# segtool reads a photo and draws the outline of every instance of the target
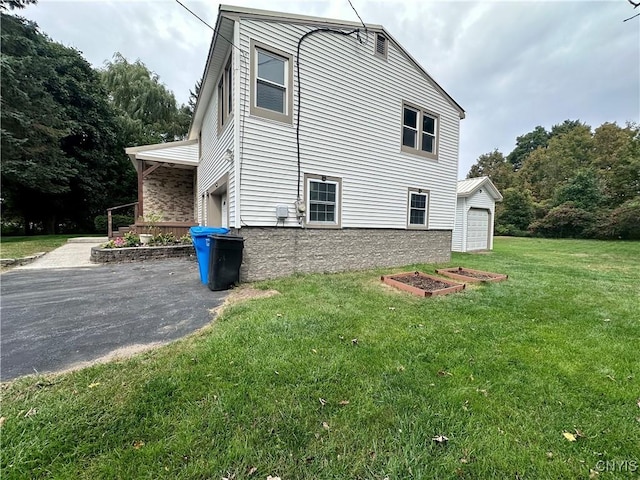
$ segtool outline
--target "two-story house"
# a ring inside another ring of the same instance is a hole
[[[187,141],[126,149],[139,172],[139,205],[141,213],[162,212],[165,220],[213,226],[226,226],[245,238],[242,280],[254,280],[301,272],[327,272],[449,261],[455,214],[460,120],[465,117],[462,109],[382,26],[221,5],[189,136]]]

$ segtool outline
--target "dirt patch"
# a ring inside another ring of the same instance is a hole
[[[418,296],[427,297],[452,293],[459,291],[465,288],[466,285],[446,280],[430,275],[419,272],[405,273],[390,275],[382,275],[381,280],[385,283]]]
[[[281,293],[276,290],[261,290],[248,286],[242,286],[232,290],[223,303],[223,304],[211,310],[211,313],[220,316],[226,308],[238,304],[242,302],[251,300],[272,297]]]

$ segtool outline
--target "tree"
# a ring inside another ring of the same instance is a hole
[[[587,211],[594,212],[603,202],[604,198],[594,171],[590,169],[578,170],[577,174],[566,183],[558,187],[555,193],[555,205],[557,206],[569,202],[573,203],[576,207]]]
[[[3,216],[21,217],[27,234],[38,226],[48,233],[58,230],[61,224],[82,229],[91,228],[93,213],[106,208],[107,201],[124,188],[132,170],[123,154],[114,117],[97,74],[77,51],[54,42],[40,32],[36,24],[22,18],[2,14],[2,107],[0,114],[2,129],[2,170]]]
[[[150,144],[185,139],[191,118],[188,107],[178,108],[174,95],[161,83],[158,75],[151,71],[139,60],[132,63],[120,54],[116,52],[112,62],[106,62],[101,74],[104,85],[108,92],[110,101],[118,113],[120,123],[125,133],[126,142],[130,145]]]
[[[37,4],[37,0],[0,0],[0,11],[4,11],[18,9],[22,9],[29,5]]]
[[[475,178],[484,176],[488,176],[500,192],[501,191],[512,186],[513,180],[513,171],[510,164],[506,160],[502,153],[496,149],[492,152],[480,155],[475,163],[467,174],[467,178]]]
[[[526,231],[534,218],[534,214],[535,208],[533,200],[529,192],[520,188],[508,188],[502,192],[503,196],[503,201],[496,206],[496,231],[500,234],[510,234],[508,235],[520,234]]]
[[[190,114],[193,115],[197,102],[200,92],[202,84],[202,78],[195,83],[194,90],[189,90],[188,109]]]
[[[507,161],[511,164],[514,171],[519,171],[525,161],[532,152],[541,147],[546,147],[549,140],[549,134],[543,126],[537,126],[534,130],[526,134],[520,136],[516,138],[516,146],[512,152],[507,157]]]

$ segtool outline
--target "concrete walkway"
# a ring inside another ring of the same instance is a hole
[[[107,237],[78,237],[69,239],[66,244],[48,253],[29,264],[17,267],[13,270],[33,270],[62,268],[95,267],[101,265],[90,262],[91,248],[99,245],[108,241]]]

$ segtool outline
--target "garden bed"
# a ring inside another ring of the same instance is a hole
[[[464,289],[466,285],[447,280],[431,275],[419,272],[410,272],[381,276],[381,280],[385,283],[396,288],[400,289],[421,297],[427,297],[439,295],[443,295],[460,291]]]
[[[93,247],[91,251],[91,261],[98,263],[116,263],[131,262],[160,259],[168,258],[195,257],[195,251],[193,245],[170,245],[168,246],[132,247],[114,248]]]
[[[450,278],[467,282],[496,282],[506,280],[509,275],[485,271],[477,270],[461,267],[451,267],[453,268],[437,269],[436,272]]]

